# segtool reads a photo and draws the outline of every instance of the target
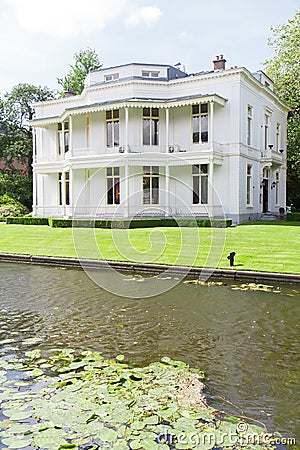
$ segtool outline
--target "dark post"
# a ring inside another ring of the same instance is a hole
[[[235,252],[231,252],[227,257],[227,258],[230,262],[230,266],[234,266],[234,258],[236,254]]]

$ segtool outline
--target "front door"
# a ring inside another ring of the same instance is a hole
[[[263,211],[261,212],[265,213],[268,212],[269,207],[268,209],[269,191],[269,181],[268,179],[264,179],[263,182]]]

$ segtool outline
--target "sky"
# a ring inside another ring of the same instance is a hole
[[[271,34],[270,27],[283,24],[293,17],[300,4],[299,0],[108,0],[0,0],[0,97],[19,83],[28,83],[58,89],[57,78],[65,75],[68,71],[75,52],[90,47],[97,52],[104,67],[133,62],[169,64],[183,63],[188,73],[212,69],[212,61],[216,55],[223,54],[228,62],[226,67],[243,66],[252,71],[263,69],[263,62],[274,55],[273,49],[266,44]]]

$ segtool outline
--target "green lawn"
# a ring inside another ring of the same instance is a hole
[[[6,253],[68,257],[93,258],[122,261],[148,262],[165,264],[188,265],[228,268],[229,264],[226,257],[230,251],[236,251],[235,268],[241,270],[252,270],[288,273],[300,273],[300,223],[288,222],[246,224],[226,229],[201,228],[197,229],[185,228],[181,229],[173,228],[139,229],[124,230],[52,228],[45,226],[8,225],[0,222],[0,253]]]

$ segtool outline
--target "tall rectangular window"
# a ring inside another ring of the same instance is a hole
[[[277,123],[276,126],[276,141],[275,150],[278,152],[280,150],[281,146],[281,134],[280,123]]]
[[[58,173],[58,203],[61,207],[63,205],[63,201],[62,188],[62,173],[60,173],[62,172]]]
[[[197,165],[193,165],[192,168],[193,190],[193,204],[208,204],[208,164],[199,164]]]
[[[120,204],[120,171],[119,167],[111,167],[107,168],[107,204]]]
[[[69,172],[65,172],[65,203],[68,207],[70,204],[70,183]]]
[[[252,189],[253,191],[252,184],[252,165],[248,164],[247,165],[247,171],[246,190],[246,201],[248,206],[252,205]]]
[[[279,203],[279,172],[276,172],[275,175],[275,202],[277,206]]]
[[[269,120],[270,116],[267,114],[265,114],[264,132],[264,149],[266,150],[268,149],[269,139]]]
[[[119,145],[119,109],[114,109],[116,110],[112,110],[106,111],[106,133],[107,147],[118,147]]]
[[[159,166],[144,166],[143,169],[144,176],[143,177],[143,204],[159,204]]]
[[[252,107],[248,105],[247,110],[247,145],[252,145],[252,115],[253,109]]]
[[[208,142],[208,104],[194,105],[192,107],[192,143],[201,143]]]
[[[58,139],[58,154],[61,155],[68,152],[69,150],[69,124],[66,120],[66,122],[58,123],[57,131]]]
[[[159,108],[143,108],[143,145],[159,145]]]

